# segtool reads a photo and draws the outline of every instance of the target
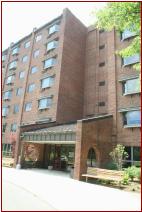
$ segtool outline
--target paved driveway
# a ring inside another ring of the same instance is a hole
[[[8,168],[3,168],[3,210],[7,211],[9,210],[20,211],[24,210],[45,211],[55,210],[66,211],[74,211],[78,210],[83,211],[140,211],[141,208],[140,203],[141,201],[140,194],[118,190],[118,189],[109,188],[102,186],[87,183],[78,181],[72,179],[66,174],[62,172],[36,169],[19,170]]]

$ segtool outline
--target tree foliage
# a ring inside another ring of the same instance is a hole
[[[108,2],[105,7],[101,10],[97,11],[94,10],[93,12],[95,15],[97,19],[95,24],[98,28],[102,28],[108,31],[112,30],[112,28],[114,28],[120,32],[122,32],[126,29],[136,34],[135,38],[132,41],[130,45],[126,48],[118,52],[123,57],[131,56],[132,55],[136,54],[140,54],[140,45],[141,47],[140,41],[141,43],[140,34],[141,23],[140,8],[140,2]],[[139,70],[140,68],[140,64],[138,64],[133,67]]]

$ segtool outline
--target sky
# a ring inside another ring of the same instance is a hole
[[[107,4],[103,2],[3,2],[2,5],[2,48],[3,50],[7,48],[10,44],[12,42],[16,42],[27,35],[31,33],[34,27],[38,28],[47,23],[61,14],[64,8],[67,8],[71,10],[71,12],[87,26],[91,25],[95,19],[91,17],[91,12],[94,8],[98,10],[102,8]]]

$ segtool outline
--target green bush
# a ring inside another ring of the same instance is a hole
[[[117,167],[115,163],[111,162],[109,164],[108,162],[105,166],[106,169],[113,170],[117,170]]]
[[[130,181],[129,175],[126,173],[124,173],[122,181],[123,186],[124,185],[128,185]]]
[[[140,174],[138,170],[140,169],[134,166],[130,166],[132,167],[127,167],[129,168],[125,169],[125,171],[128,175],[132,182],[134,179],[135,178],[140,176]]]
[[[137,178],[140,182],[141,180],[141,168],[137,168],[136,175]]]

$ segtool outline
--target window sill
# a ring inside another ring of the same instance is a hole
[[[47,108],[38,108],[39,111],[47,110],[51,108],[49,107],[45,107]]]
[[[142,92],[140,91],[137,92],[127,93],[122,94],[124,95],[122,96],[132,95],[136,94],[140,94]]]
[[[41,88],[41,91],[43,91],[47,89],[51,88],[51,86],[47,86],[49,87]]]
[[[135,124],[131,125],[124,125],[124,128],[140,128],[142,126],[139,124]]]

